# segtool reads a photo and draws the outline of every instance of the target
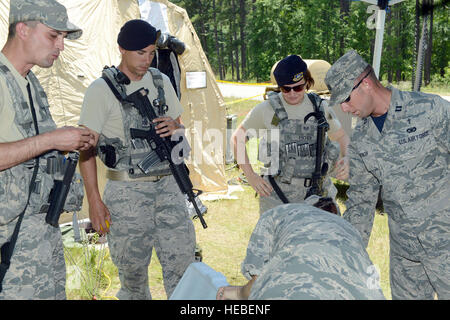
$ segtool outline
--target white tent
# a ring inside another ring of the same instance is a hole
[[[187,129],[187,134],[192,149],[191,156],[188,162],[194,187],[207,192],[226,193],[227,189],[224,168],[226,129],[226,112],[224,102],[215,80],[213,72],[203,51],[200,42],[185,10],[165,0],[82,0],[58,0],[67,7],[70,21],[83,29],[83,36],[76,41],[65,40],[65,49],[52,68],[47,69],[33,68],[48,95],[52,114],[58,126],[77,124],[85,90],[93,80],[99,77],[104,66],[119,65],[120,58],[116,40],[121,26],[130,19],[141,18],[150,22],[163,31],[168,32],[186,44],[186,50],[179,58],[181,73],[181,102],[184,108],[182,119]],[[0,39],[2,46],[6,39],[9,13],[9,0],[0,0]],[[100,166],[99,175],[103,175],[104,168]],[[104,182],[100,179],[101,190]]]

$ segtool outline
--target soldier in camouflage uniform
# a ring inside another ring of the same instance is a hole
[[[242,272],[249,281],[244,287],[223,287],[218,290],[217,299],[247,299],[263,300],[267,299],[312,300],[385,299],[379,285],[379,276],[367,253],[357,230],[349,223],[337,215],[320,208],[324,205],[333,208],[322,197],[319,202],[316,196],[311,196],[303,203],[281,205],[262,214],[252,234],[248,245],[246,258],[242,264]],[[338,212],[334,207],[333,213]]]
[[[167,296],[171,295],[186,269],[195,259],[195,230],[187,210],[184,196],[180,191],[166,161],[157,163],[145,174],[138,165],[146,156],[154,153],[146,141],[138,138],[131,139],[130,128],[149,130],[150,124],[131,103],[122,99],[140,88],[147,88],[150,102],[162,98],[158,92],[162,92],[168,108],[165,114],[155,120],[156,132],[162,137],[172,137],[184,131],[181,119],[182,107],[168,77],[156,69],[150,68],[155,52],[155,45],[160,33],[148,23],[142,20],[130,20],[122,27],[118,37],[119,49],[122,55],[122,60],[118,67],[104,68],[102,77],[94,81],[87,89],[84,100],[79,123],[92,131],[95,137],[98,155],[107,167],[107,181],[102,200],[98,191],[95,153],[91,151],[82,154],[80,166],[85,183],[89,207],[90,218],[94,228],[101,233],[109,232],[108,243],[113,262],[118,267],[121,284],[121,288],[117,295],[118,299],[151,299],[148,281],[148,268],[154,248],[162,266],[164,284]],[[120,81],[128,77],[130,81]]]
[[[435,95],[416,92],[408,92],[400,91],[395,88],[382,86],[374,74],[373,68],[352,49],[334,63],[326,75],[325,81],[332,93],[330,101],[331,105],[339,104],[344,112],[349,112],[361,118],[354,129],[349,149],[350,167],[348,198],[344,217],[358,229],[366,246],[370,237],[379,187],[383,186],[381,196],[389,221],[390,249],[390,274],[391,290],[393,299],[433,299],[435,292],[440,299],[450,299],[450,203],[449,164],[450,157],[449,102]]]
[[[311,178],[315,168],[315,160],[318,120],[314,117],[310,117],[308,121],[304,123],[305,116],[317,110],[322,111],[329,125],[325,147],[325,161],[329,164],[329,175],[336,165],[335,174],[338,179],[346,180],[348,173],[348,161],[346,157],[347,146],[349,139],[333,111],[328,106],[326,100],[321,99],[318,95],[311,93],[305,94],[306,90],[314,85],[314,81],[304,61],[298,55],[292,55],[285,58],[278,63],[274,71],[274,75],[281,92],[273,92],[269,94],[269,99],[254,107],[233,134],[231,139],[236,160],[246,177],[249,183],[260,196],[260,213],[283,203],[274,190],[267,176],[271,175],[289,202],[302,202],[306,195],[308,182],[311,182]],[[246,144],[247,137],[260,137],[259,150],[259,160],[265,164],[260,177],[254,170],[248,158]],[[323,182],[324,195],[335,197],[336,191],[328,175]]]
[[[30,69],[35,65],[45,68],[51,67],[64,47],[64,39],[78,39],[83,32],[68,21],[66,8],[54,0],[39,1],[23,0],[10,0],[9,31],[7,41],[0,54],[0,227],[0,245],[2,249],[1,268],[5,273],[1,288],[0,299],[65,299],[65,264],[60,230],[46,223],[45,218],[49,205],[49,195],[55,178],[63,173],[60,166],[65,157],[60,151],[85,150],[93,146],[93,137],[87,129],[70,127],[57,128],[51,116],[46,95],[38,80]],[[81,180],[77,179],[78,183],[72,185],[66,203],[65,210],[80,210],[83,194]],[[11,244],[15,227],[19,229],[8,268],[6,251],[7,243]],[[56,166],[48,166],[49,162]]]

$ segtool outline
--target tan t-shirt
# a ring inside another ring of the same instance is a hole
[[[87,89],[85,94],[78,124],[83,125],[109,138],[119,137],[123,142],[125,139],[121,108],[121,104],[115,96],[105,81],[101,78],[94,81]],[[175,119],[181,116],[183,109],[173,88],[169,78],[163,73],[164,88],[166,101],[168,108],[166,115]],[[143,87],[149,90],[148,97],[151,103],[157,96],[157,91],[154,85],[150,72],[147,72],[141,80],[137,81],[133,81],[128,85],[126,85],[126,95],[130,94]]]
[[[0,78],[0,141],[1,143],[17,141],[25,138],[18,129],[16,123],[14,122],[15,116],[15,111],[8,87],[7,88],[6,80],[2,75]],[[26,101],[28,102],[28,95],[27,88],[28,80],[22,76],[2,53],[0,51],[0,61],[7,66],[18,83]],[[38,103],[36,102],[34,89],[31,88],[34,106],[37,111]],[[37,120],[41,120],[40,112],[36,112]]]
[[[275,113],[268,99],[253,108],[242,122],[242,126],[247,130],[254,129],[258,134],[258,130],[265,129],[273,129],[278,127],[272,123]],[[314,108],[311,101],[306,95],[301,103],[296,105],[289,105],[284,99],[282,93],[278,93],[280,97],[289,119],[299,119],[303,120],[306,115],[314,111]],[[328,103],[325,99],[322,104],[326,118],[329,124],[330,128],[327,132],[331,134],[335,132],[341,128],[341,125],[337,117],[332,109],[328,107]]]

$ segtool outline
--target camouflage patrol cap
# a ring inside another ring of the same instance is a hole
[[[355,81],[366,68],[369,64],[354,50],[350,50],[336,61],[330,68],[327,73],[325,79],[326,84],[331,93],[329,104],[330,107],[334,107],[336,104],[340,104],[348,98],[354,86]]]
[[[16,22],[38,21],[50,28],[55,30],[68,32],[67,38],[73,40],[78,39],[82,34],[82,30],[70,22],[68,20],[67,10],[66,10],[65,6],[54,0],[11,0],[10,3],[9,26],[10,25]]]

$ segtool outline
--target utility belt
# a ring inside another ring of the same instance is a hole
[[[280,175],[273,176],[273,177],[277,182],[278,183],[288,184],[297,185],[304,185],[305,187],[309,187],[311,184],[311,178],[304,178],[292,177],[290,180],[290,181],[283,180],[281,176]]]
[[[117,181],[138,182],[145,182],[143,181],[152,182],[157,182],[167,175],[144,176],[140,177],[130,177],[128,171],[124,170],[120,171],[116,170],[107,169],[106,174],[106,178],[113,181]]]
[[[312,170],[314,169],[308,168],[303,171],[309,173],[305,174],[295,174],[296,163],[294,159],[290,159],[291,161],[286,164],[285,162],[283,169],[275,172],[270,169],[270,167],[264,167],[261,172],[262,176],[266,176],[270,175],[279,182],[286,184],[304,185],[306,187],[310,187],[312,180]]]
[[[309,188],[312,184],[312,178],[299,178],[295,177],[291,178],[289,182],[283,181],[279,175],[275,176],[268,175],[267,178],[276,194],[283,203],[289,203],[289,200],[284,193],[280,188],[278,184],[280,182],[284,184],[294,184],[299,186],[303,184],[304,188]]]

